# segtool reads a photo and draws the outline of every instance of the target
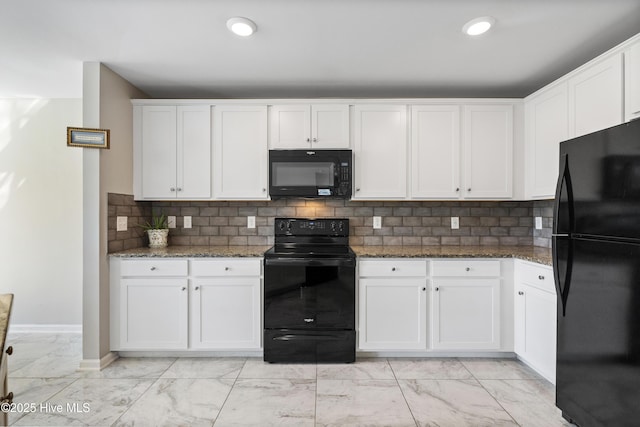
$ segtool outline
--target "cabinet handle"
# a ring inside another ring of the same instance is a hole
[[[310,138],[306,138],[306,142],[310,142]]]
[[[459,192],[460,188],[459,190],[459,187],[455,189],[455,192]]]
[[[14,347],[10,346],[6,349],[6,353],[9,355],[12,355],[13,353],[13,348]]]
[[[437,287],[436,286],[435,291],[439,291],[439,287]]]
[[[315,136],[313,139],[313,142],[317,142],[317,138]]]
[[[395,272],[396,271],[396,267],[392,267],[392,269],[391,270]]]
[[[182,188],[178,187],[177,190],[179,192],[183,191],[182,190]]]
[[[262,188],[262,192],[266,192],[266,188]]]
[[[356,188],[356,192],[359,192],[360,190],[360,188]]]
[[[186,287],[182,287],[182,291],[185,291],[186,289]]]
[[[469,188],[468,187],[467,192],[471,192],[471,188]]]
[[[524,295],[524,292],[522,291],[518,291],[518,295]]]
[[[171,187],[170,190],[171,192],[175,192],[177,190],[173,187]]]
[[[466,267],[465,269],[468,273],[471,269],[470,267]]]
[[[426,287],[423,287],[422,290],[425,291],[426,291]]]
[[[225,267],[225,271],[229,271],[230,269],[230,267]]]
[[[538,278],[539,280],[543,280],[546,278],[542,275],[539,275]]]
[[[150,269],[151,271],[155,271],[157,268],[154,266],[153,265]]]

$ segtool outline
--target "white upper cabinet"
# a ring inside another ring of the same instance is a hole
[[[350,148],[349,137],[349,104],[293,104],[291,105],[274,105],[269,107],[270,121],[270,148],[275,149],[296,149],[306,148],[329,149],[346,149]]]
[[[625,98],[625,121],[628,121],[640,118],[640,41],[639,41],[632,45],[624,52]]]
[[[568,139],[568,95],[567,82],[562,82],[538,93],[534,96],[525,100],[525,105],[526,177],[527,197],[531,199],[546,199],[554,197],[556,183],[558,172],[559,143]]]
[[[216,199],[268,199],[267,184],[268,180],[267,117],[267,106],[235,105],[217,105],[213,108],[214,148],[214,195]]]
[[[460,197],[460,107],[456,105],[417,105],[411,107],[411,159],[412,163],[411,190],[411,198],[431,198],[456,199]]]
[[[405,199],[407,194],[407,106],[403,105],[383,104],[385,105],[356,105],[354,122],[355,126],[354,157],[354,176],[355,188],[354,199]]]
[[[623,87],[622,54],[618,53],[608,58],[596,63],[573,76],[568,81],[569,109],[569,137],[573,138],[620,124],[623,119]]]
[[[175,106],[160,105],[156,106],[135,106],[134,111],[134,193],[135,199],[165,200],[170,199],[207,199],[211,197],[211,138],[210,107],[201,105],[193,106]]]
[[[495,104],[497,105],[465,105],[463,112],[463,134],[464,184],[461,190],[465,199],[493,199],[512,198],[513,189],[513,105]]]

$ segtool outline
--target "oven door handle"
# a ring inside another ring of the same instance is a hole
[[[288,258],[284,257],[282,258],[265,258],[265,266],[306,266],[315,267],[336,266],[355,267],[355,259],[343,258],[324,258],[320,259],[308,258]]]
[[[334,335],[336,336],[328,335],[300,334],[288,334],[284,335],[276,336],[271,339],[274,341],[333,341],[345,338],[341,335]]]

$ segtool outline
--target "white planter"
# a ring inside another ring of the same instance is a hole
[[[168,237],[169,229],[152,229],[147,231],[149,239],[149,248],[163,248],[168,246]]]

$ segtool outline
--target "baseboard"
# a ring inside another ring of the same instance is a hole
[[[85,359],[81,360],[78,370],[81,371],[98,371],[103,369],[119,358],[118,352],[109,352],[104,356],[100,359]]]
[[[82,324],[14,324],[10,324],[9,333],[73,333],[82,334]]]

